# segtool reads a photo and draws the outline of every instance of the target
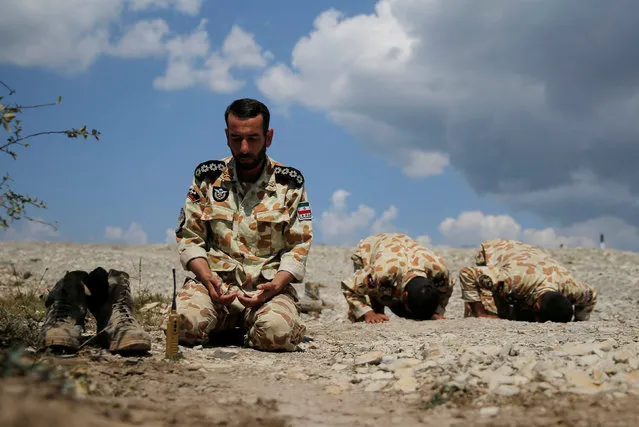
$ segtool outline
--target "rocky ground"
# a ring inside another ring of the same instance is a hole
[[[77,357],[49,359],[49,363],[64,366],[82,386],[62,397],[42,386],[33,387],[27,378],[11,378],[0,381],[0,425],[44,425],[42,406],[69,424],[110,425],[171,425],[179,423],[210,425],[289,425],[293,426],[346,425],[528,425],[635,425],[639,412],[639,309],[639,254],[599,249],[553,249],[551,254],[575,273],[576,277],[597,287],[601,296],[590,321],[566,324],[536,324],[487,319],[464,319],[459,288],[454,289],[445,321],[414,322],[394,317],[387,323],[374,325],[352,324],[346,318],[346,304],[339,290],[339,281],[352,271],[348,248],[313,246],[306,280],[322,283],[321,297],[335,308],[305,316],[309,336],[298,353],[266,353],[234,346],[181,348],[183,357],[178,363],[163,360],[164,336],[153,328],[154,343],[150,356],[125,359],[91,347]],[[36,288],[49,287],[69,269],[90,270],[98,266],[127,270],[133,277],[133,289],[169,293],[172,288],[171,268],[177,268],[179,284],[183,277],[174,248],[166,245],[134,246],[90,245],[59,243],[5,243],[0,244],[0,284]],[[473,249],[437,249],[454,273],[472,261]]]

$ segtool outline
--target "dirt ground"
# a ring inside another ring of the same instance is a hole
[[[580,277],[598,287],[602,295],[590,322],[563,324],[537,324],[464,318],[458,288],[452,296],[446,321],[414,322],[392,316],[389,322],[377,325],[353,324],[346,320],[346,306],[339,290],[339,280],[351,272],[347,248],[317,247],[309,258],[308,280],[323,283],[322,296],[335,307],[318,315],[304,315],[308,339],[297,353],[265,353],[224,342],[216,347],[181,347],[183,357],[177,361],[164,360],[164,336],[156,327],[146,326],[154,338],[151,353],[124,358],[88,345],[75,357],[60,357],[27,352],[22,355],[21,367],[37,362],[58,376],[51,377],[29,368],[26,375],[0,375],[0,427],[34,426],[172,426],[176,425],[249,426],[373,426],[384,425],[481,426],[635,426],[639,417],[639,282],[639,254],[592,250],[557,250],[553,253]],[[127,267],[141,258],[146,283],[163,283],[153,290],[169,294],[165,273],[171,265],[177,267],[174,249],[162,247],[113,247],[92,245],[6,243],[0,246],[0,262],[34,274],[19,286],[39,285],[46,267],[49,287],[66,268]],[[473,250],[442,249],[454,275],[471,259]],[[519,384],[529,360],[538,367],[541,377]],[[384,362],[376,361],[373,366],[358,364],[358,359],[374,351],[383,354]],[[498,393],[490,389],[491,374],[506,381]],[[592,384],[597,374],[604,385]],[[560,376],[574,380],[574,388]],[[573,373],[580,370],[587,380]],[[94,332],[89,325],[87,338]]]
[[[281,353],[273,354],[232,346],[197,349],[184,348],[181,361],[169,361],[162,357],[162,337],[156,334],[152,355],[121,357],[96,348],[88,348],[73,358],[24,354],[22,358],[24,364],[38,361],[64,375],[66,386],[32,376],[3,378],[0,382],[0,425],[6,427],[29,426],[164,426],[187,425],[235,426],[332,426],[415,425],[452,426],[478,425],[495,426],[635,426],[639,411],[639,398],[635,396],[560,394],[548,397],[541,393],[530,393],[509,397],[484,395],[478,403],[479,392],[453,395],[446,401],[436,401],[433,390],[423,388],[409,400],[391,392],[369,393],[354,389],[342,390],[323,386],[317,375],[306,375],[296,367],[295,359],[313,358],[312,350],[295,354]],[[340,340],[340,335],[331,334],[330,340]],[[490,408],[492,412],[485,415],[480,408]],[[324,332],[314,331],[317,340]],[[276,357],[280,363],[272,363]]]

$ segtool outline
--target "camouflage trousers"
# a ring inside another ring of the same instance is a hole
[[[180,317],[179,344],[184,345],[208,344],[210,334],[229,330],[238,327],[245,331],[244,344],[257,349],[271,351],[281,350],[288,351],[295,351],[299,343],[303,340],[306,329],[301,320],[295,289],[289,285],[279,294],[260,306],[246,308],[236,299],[228,306],[212,301],[207,289],[204,285],[192,279],[188,279],[178,293],[176,304],[176,310]],[[160,326],[165,332],[168,318],[168,312]],[[227,291],[224,284],[222,290]]]

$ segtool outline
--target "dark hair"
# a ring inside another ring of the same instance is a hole
[[[429,279],[425,277],[415,277],[408,282],[405,287],[405,291],[407,291],[406,303],[410,312],[410,317],[421,320],[427,320],[431,318],[435,312],[438,304],[438,290],[434,283]]]
[[[543,322],[547,321],[556,322],[570,322],[573,315],[573,309],[572,304],[566,296],[558,292],[548,292],[543,294],[540,300],[539,308],[536,313],[539,321]]]
[[[224,115],[226,124],[228,128],[228,117],[231,113],[236,117],[242,119],[246,119],[255,117],[261,114],[263,121],[263,131],[265,136],[269,128],[270,120],[270,113],[266,105],[257,100],[249,98],[241,98],[243,99],[238,99],[232,102],[227,108]]]

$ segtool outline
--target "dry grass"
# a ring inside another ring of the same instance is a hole
[[[143,327],[147,330],[154,330],[159,327],[163,313],[162,307],[171,303],[171,298],[163,294],[152,292],[146,289],[142,289],[134,294],[134,316]],[[153,308],[147,309],[148,305],[158,303]]]
[[[0,294],[0,348],[7,348],[17,345],[37,348],[41,330],[41,326],[46,316],[46,310],[42,293],[25,285],[25,281],[34,275],[30,272],[17,271],[12,264],[0,286],[3,290]],[[162,308],[171,302],[170,297],[150,290],[143,284],[141,278],[142,272],[141,259],[131,285],[134,298],[134,315],[146,330],[154,330],[158,328],[163,312]],[[86,320],[86,326],[90,328],[95,325],[93,317],[88,313]],[[156,304],[149,308],[152,303]]]
[[[44,303],[37,292],[33,290],[12,289],[4,295],[0,297],[0,346],[5,348],[13,345],[20,344],[27,346],[36,347],[40,336],[40,328],[46,314]]]

